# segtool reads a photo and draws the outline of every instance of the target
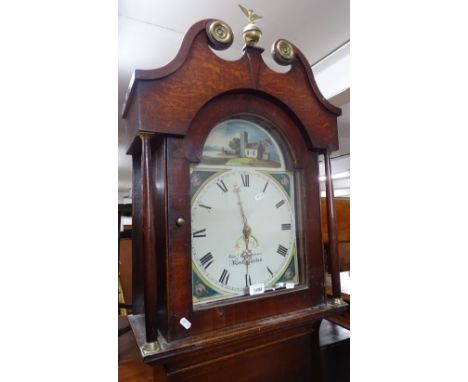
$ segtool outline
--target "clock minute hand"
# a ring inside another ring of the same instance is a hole
[[[240,196],[240,188],[238,185],[234,185],[233,190],[236,193],[238,201],[238,205],[239,205],[242,218],[244,226],[244,229],[247,224],[247,219],[245,215],[243,207]]]
[[[247,268],[247,275],[248,273],[248,266],[250,262],[250,258],[249,241],[251,233],[251,229],[249,225],[247,223],[247,219],[245,214],[240,196],[240,188],[237,184],[233,186],[233,191],[236,193],[239,207],[240,209],[241,214],[243,223],[243,227],[242,232],[245,245],[245,249],[242,254],[243,259],[244,258]]]

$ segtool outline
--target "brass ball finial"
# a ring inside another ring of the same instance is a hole
[[[243,30],[243,37],[246,44],[250,46],[255,46],[261,38],[262,34],[261,30],[255,23],[255,21],[263,17],[254,13],[253,9],[247,9],[239,4],[239,6],[243,13],[246,15],[249,22]]]
[[[262,33],[260,29],[254,24],[249,24],[244,28],[243,32],[243,36],[244,40],[247,45],[252,46],[256,45],[260,39],[262,35]]]

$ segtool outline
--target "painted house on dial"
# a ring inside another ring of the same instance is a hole
[[[248,136],[248,131],[243,131],[240,135],[240,155],[241,157],[261,159],[265,160],[269,160],[270,156],[268,152],[266,152],[265,146],[263,142],[255,143],[249,143]]]

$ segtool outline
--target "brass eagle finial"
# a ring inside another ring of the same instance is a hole
[[[258,42],[262,34],[261,30],[254,22],[262,17],[254,13],[253,9],[247,9],[239,4],[239,6],[242,11],[248,18],[249,24],[244,27],[243,32],[243,36],[245,43],[249,46],[255,46]]]
[[[255,21],[262,18],[262,16],[260,16],[254,13],[255,12],[251,9],[247,9],[241,5],[239,4],[240,9],[241,9],[246,16],[247,16],[249,23],[255,23]]]

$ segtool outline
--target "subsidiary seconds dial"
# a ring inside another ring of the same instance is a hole
[[[283,187],[270,174],[250,169],[237,169],[224,172],[211,178],[194,196],[192,203],[192,260],[196,271],[212,288],[222,293],[228,293],[241,295],[246,294],[250,285],[262,283],[267,287],[273,285],[283,273],[288,265],[295,250],[296,235],[294,209],[293,203]]]

